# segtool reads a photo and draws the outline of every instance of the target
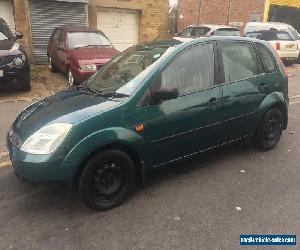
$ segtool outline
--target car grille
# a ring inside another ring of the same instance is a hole
[[[9,139],[14,146],[18,148],[21,148],[22,144],[22,142],[19,136],[15,133],[13,129],[11,129],[9,133]]]
[[[16,56],[14,55],[10,55],[6,56],[0,57],[0,66],[4,66],[9,64],[12,63]]]

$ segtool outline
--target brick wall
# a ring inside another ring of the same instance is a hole
[[[168,4],[168,0],[154,0],[150,1],[140,0],[90,0],[89,9],[89,22],[91,27],[97,27],[97,8],[103,7],[112,8],[119,8],[132,10],[136,10],[140,13],[139,24],[139,42],[145,42],[150,41],[160,35],[160,38],[165,38],[169,37],[168,28],[168,11],[169,9]]]
[[[262,20],[264,8],[265,0],[199,0],[179,0],[178,6],[179,12],[179,17],[182,16],[178,21],[178,30],[182,30],[186,26],[194,24],[227,24],[227,21],[232,22],[241,22],[245,25],[246,23],[250,21],[250,13],[257,13],[261,16],[261,20]],[[244,27],[240,27],[241,31]],[[231,1],[230,7],[229,9],[229,4]]]
[[[20,40],[20,44],[24,47],[27,53],[28,57],[31,62],[33,61],[32,52],[32,44],[30,28],[28,18],[28,0],[13,0],[14,8],[15,21],[16,27],[16,31],[22,32],[24,36],[23,39]]]

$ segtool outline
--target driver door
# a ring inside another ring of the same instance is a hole
[[[210,147],[217,143],[221,118],[222,107],[221,100],[222,95],[220,87],[215,84],[215,64],[214,43],[208,43],[195,46],[186,50],[177,56],[161,73],[151,85],[149,89],[150,103],[144,109],[146,119],[144,123],[145,127],[143,136],[150,146],[149,154],[151,159],[152,165],[156,166],[194,153]],[[152,97],[161,87],[168,88],[177,88],[179,91],[179,96],[175,99],[158,102],[151,101]]]

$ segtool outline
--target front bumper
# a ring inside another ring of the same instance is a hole
[[[30,76],[29,68],[28,67],[27,62],[20,68],[15,67],[8,65],[4,66],[0,66],[0,70],[3,72],[3,76],[1,77],[0,78],[0,86],[7,86],[12,85],[21,86],[27,81]]]
[[[94,74],[97,72],[95,71],[84,71],[80,69],[76,68],[73,68],[72,71],[74,78],[76,83],[80,84],[82,83]]]
[[[72,173],[71,169],[63,165],[64,158],[63,155],[57,155],[53,154],[47,155],[34,155],[23,152],[17,147],[13,145],[13,144],[9,138],[7,138],[7,146],[12,164],[14,171],[16,175],[27,181],[34,182],[43,182],[66,181],[72,179]]]

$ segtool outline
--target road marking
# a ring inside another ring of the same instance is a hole
[[[296,95],[289,98],[291,100],[295,99],[300,98],[300,95]]]
[[[6,162],[1,162],[0,165],[0,169],[5,168],[11,167],[12,165],[11,161],[4,161]]]
[[[299,101],[290,102],[290,105],[299,104],[300,103],[300,99]]]

